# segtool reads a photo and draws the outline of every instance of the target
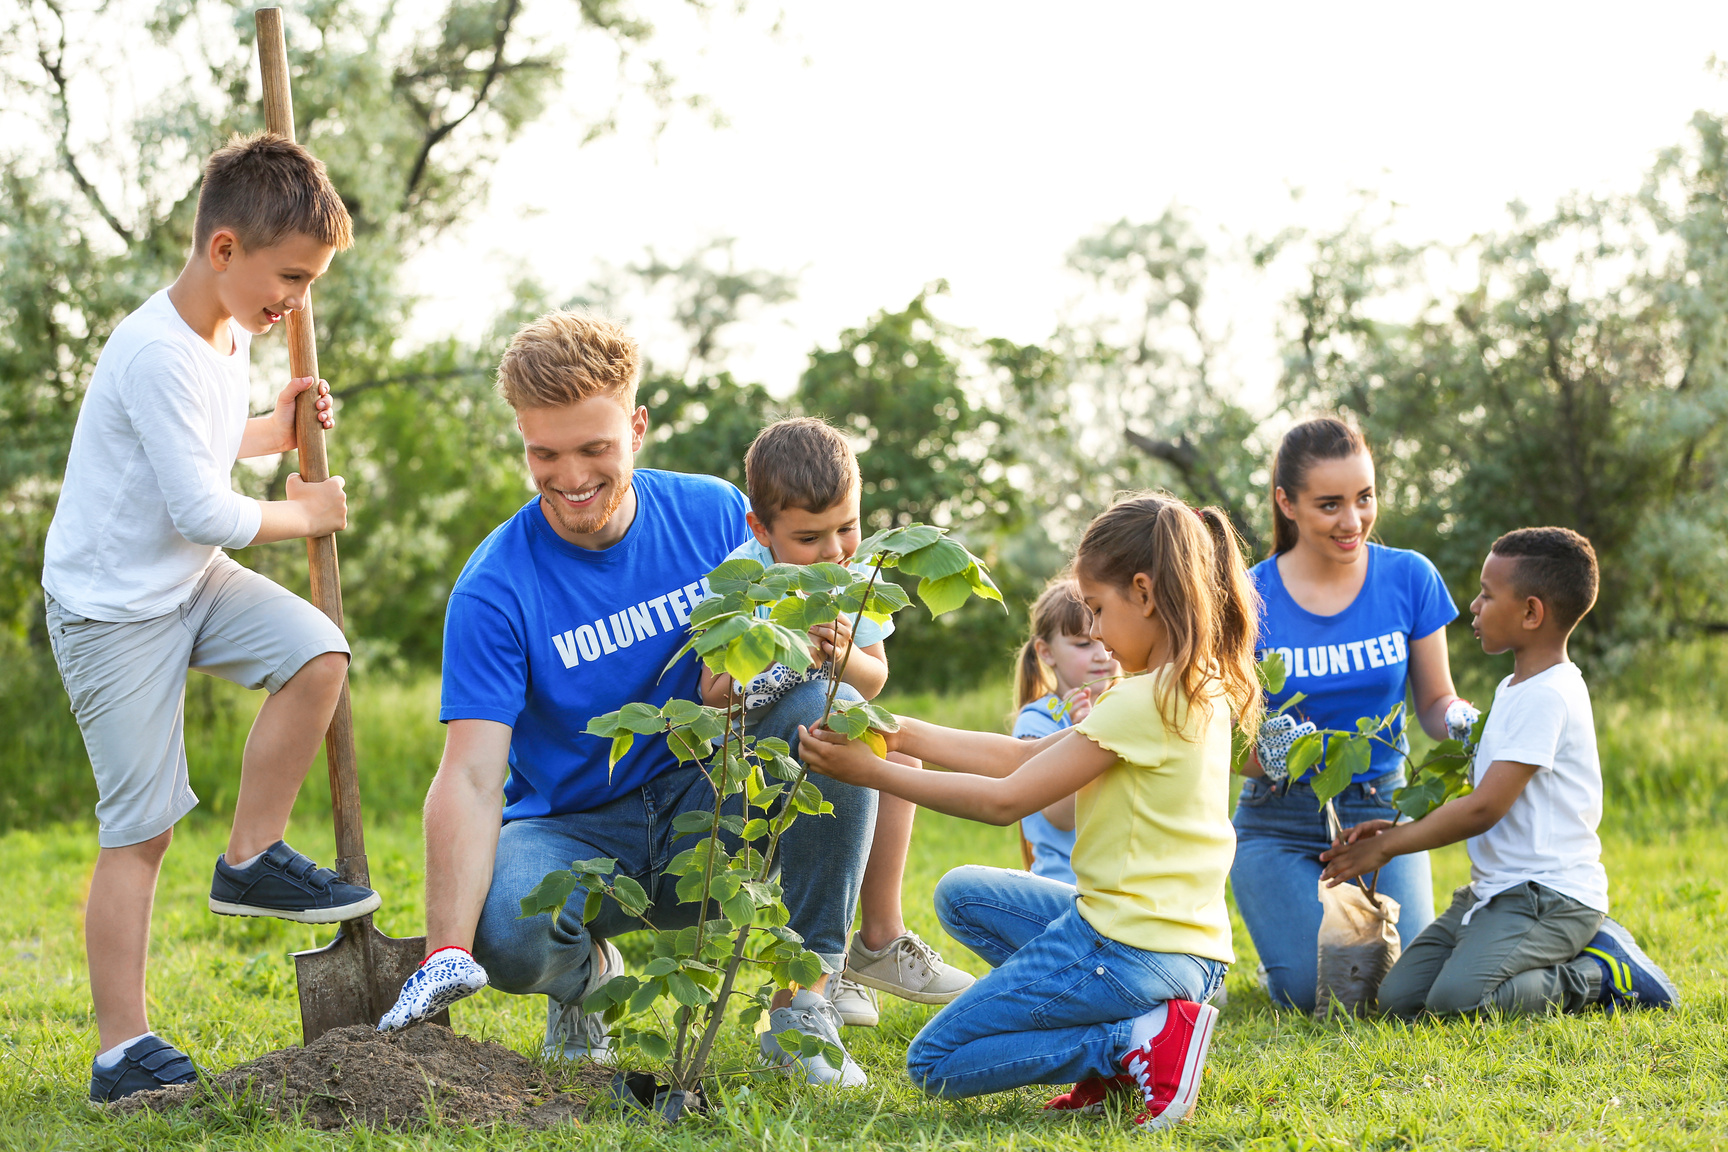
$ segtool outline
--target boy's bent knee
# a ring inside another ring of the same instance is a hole
[[[333,689],[338,687],[346,673],[350,661],[347,653],[331,651],[314,656],[289,678],[288,684],[300,683],[310,687],[314,686]]]

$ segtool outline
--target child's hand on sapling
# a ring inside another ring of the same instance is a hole
[[[853,636],[851,620],[843,614],[830,623],[816,625],[810,629],[809,634],[814,653],[820,656],[812,660],[812,667],[826,660],[835,660],[851,645]]]

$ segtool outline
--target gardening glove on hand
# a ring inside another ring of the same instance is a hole
[[[1287,756],[1291,747],[1299,737],[1318,731],[1316,725],[1309,721],[1298,722],[1289,713],[1280,713],[1266,719],[1260,727],[1256,740],[1258,759],[1267,779],[1278,782],[1288,778]]]
[[[488,982],[487,974],[466,949],[453,946],[437,950],[425,959],[405,983],[396,1003],[383,1017],[377,1026],[380,1032],[394,1031],[437,1014],[452,1004],[484,988]]]
[[[1462,743],[1469,749],[1472,729],[1481,716],[1480,711],[1467,701],[1457,698],[1450,703],[1444,715],[1444,719],[1449,737]]]

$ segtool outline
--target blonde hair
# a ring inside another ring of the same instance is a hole
[[[861,478],[856,456],[842,433],[824,421],[813,417],[796,417],[779,421],[763,429],[752,442],[745,457],[746,488],[753,512],[767,526],[781,511],[791,507],[819,513],[837,504],[859,486]]]
[[[1058,687],[1051,671],[1038,656],[1035,646],[1040,639],[1048,645],[1061,635],[1088,636],[1091,625],[1090,614],[1081,600],[1076,583],[1071,576],[1064,575],[1051,579],[1029,610],[1030,634],[1017,655],[1015,712],[1030,703],[1051,694]]]
[[[1256,729],[1263,703],[1255,666],[1254,652],[1260,604],[1241,557],[1241,542],[1226,514],[1213,507],[1196,510],[1168,494],[1144,493],[1127,496],[1090,522],[1080,544],[1074,567],[1089,578],[1120,588],[1131,587],[1137,573],[1149,577],[1154,608],[1170,638],[1173,674],[1160,689],[1157,708],[1167,728],[1182,731],[1177,688],[1193,708],[1207,715],[1211,706],[1207,689],[1216,683],[1238,723],[1248,732]]]
[[[526,324],[515,333],[501,360],[497,378],[498,391],[514,410],[561,407],[602,395],[614,397],[627,412],[634,410],[640,363],[639,345],[616,322],[578,311],[554,311]]]
[[[281,135],[266,132],[247,136],[235,135],[207,159],[198,198],[194,226],[195,246],[202,252],[218,229],[229,228],[246,250],[270,248],[294,233],[305,234],[337,250],[347,250],[353,243],[351,216],[328,176],[324,164],[297,143]]]

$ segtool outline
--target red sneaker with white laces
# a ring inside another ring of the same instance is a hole
[[[1145,1107],[1135,1120],[1138,1131],[1148,1132],[1175,1125],[1191,1115],[1197,1101],[1204,1062],[1218,1012],[1209,1005],[1176,999],[1167,1001],[1167,1020],[1161,1032],[1142,1046],[1130,1050],[1119,1063],[1143,1091]]]
[[[1138,1082],[1128,1074],[1107,1078],[1093,1076],[1076,1083],[1070,1091],[1054,1097],[1043,1106],[1044,1111],[1059,1112],[1074,1112],[1084,1114],[1099,1114],[1103,1112],[1105,1099],[1112,1092],[1139,1090]]]

